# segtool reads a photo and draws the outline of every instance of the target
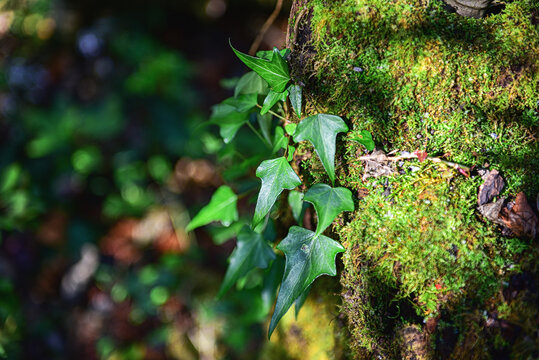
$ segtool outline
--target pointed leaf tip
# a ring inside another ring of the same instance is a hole
[[[236,247],[229,258],[229,265],[217,297],[220,298],[241,278],[246,275],[255,268],[267,268],[276,256],[272,248],[261,234],[252,231],[249,227],[244,226],[237,237],[237,243]]]
[[[336,139],[337,134],[348,131],[348,127],[344,121],[339,116],[323,114],[317,114],[303,119],[299,124],[294,134],[294,141],[299,142],[305,140],[310,141],[314,147],[325,169],[329,176],[332,183],[334,183],[335,177],[335,161]]]
[[[290,80],[290,76],[288,66],[278,50],[274,50],[270,59],[268,60],[251,56],[243,53],[235,49],[229,40],[230,46],[236,55],[243,63],[254,71],[267,81],[272,90],[279,93],[284,91],[287,85]]]
[[[223,225],[227,226],[238,219],[237,202],[237,197],[230,187],[223,185],[216,190],[211,199],[209,204],[202,208],[186,227],[186,231],[190,231],[214,221],[220,221]]]
[[[305,195],[304,200],[313,204],[318,216],[318,222],[316,232],[316,234],[321,234],[333,221],[337,215],[344,211],[354,211],[354,203],[352,197],[352,192],[348,189],[341,187],[333,188],[326,184],[316,184],[309,189]]]
[[[291,190],[301,184],[301,181],[292,168],[285,157],[280,157],[275,159],[263,161],[257,169],[256,176],[262,179],[262,184],[257,201],[253,222],[253,228],[260,224],[268,213],[280,194],[285,189]]]
[[[286,313],[294,302],[301,296],[317,277],[324,275],[328,275],[332,276],[336,275],[336,269],[335,260],[338,253],[345,250],[339,243],[323,235],[317,235],[312,231],[296,226],[292,226],[287,236],[277,247],[277,248],[285,253],[286,259],[285,269],[274,312],[270,323],[268,336],[270,337],[279,321]]]

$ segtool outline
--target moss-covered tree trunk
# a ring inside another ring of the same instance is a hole
[[[538,358],[537,305],[537,246],[533,239],[536,224],[532,214],[520,224],[507,218],[523,206],[522,194],[515,203],[515,195],[522,191],[528,200],[530,211],[536,212],[536,197],[539,190],[539,30],[539,6],[535,0],[506,1],[502,11],[478,20],[449,12],[442,1],[378,0],[295,0],[290,16],[288,42],[292,75],[304,88],[307,114],[328,113],[342,116],[352,130],[338,139],[337,184],[351,189],[356,197],[356,211],[334,222],[333,232],[346,247],[341,275],[341,314],[346,319],[349,357],[362,359],[435,358],[473,359]],[[503,210],[487,219],[478,210],[478,188],[493,168],[501,172],[505,185],[500,195],[488,198],[487,206],[499,204]],[[316,157],[309,157],[309,147],[298,150],[304,184],[326,181],[325,174]],[[368,153],[354,138],[363,130],[370,130],[376,143],[378,157],[360,158]],[[406,159],[414,152],[432,157],[422,161]],[[385,160],[384,154],[404,157],[397,161]],[[517,225],[527,227],[527,232],[518,231]]]

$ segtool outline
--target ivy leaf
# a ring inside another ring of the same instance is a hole
[[[321,234],[333,221],[337,215],[344,211],[354,211],[354,205],[352,197],[352,192],[348,189],[341,187],[333,188],[326,184],[316,184],[307,191],[305,195],[304,200],[313,204],[318,216],[318,222],[316,232],[317,235]]]
[[[220,134],[225,143],[229,143],[235,136],[237,132],[248,120],[248,112],[239,112],[236,107],[236,106],[224,103],[216,105],[212,108],[212,114],[210,118],[210,122],[219,126],[220,130]]]
[[[254,92],[250,94],[242,94],[236,97],[232,97],[224,100],[223,103],[234,107],[236,111],[241,112],[247,112],[253,108],[257,105],[258,97]]]
[[[317,235],[312,231],[296,226],[292,226],[287,237],[276,247],[285,253],[286,259],[285,269],[282,283],[279,292],[275,309],[270,323],[269,332],[270,337],[278,322],[285,314],[294,302],[301,296],[317,277],[324,275],[335,276],[336,272],[335,260],[337,253],[344,251],[344,248],[337,242],[323,235]]]
[[[242,76],[239,80],[235,88],[234,94],[235,98],[242,94],[265,94],[269,91],[267,82],[263,79],[255,72],[251,71]]]
[[[284,126],[285,130],[288,135],[293,136],[296,130],[297,126],[297,124],[293,123],[289,123]]]
[[[263,59],[270,60],[273,54],[273,50],[261,50],[256,53],[256,56]],[[279,52],[282,58],[286,60],[291,51],[289,51],[291,50],[286,48],[279,51]]]
[[[302,98],[302,88],[298,85],[290,85],[288,89],[290,102],[294,110],[299,118],[301,118]]]
[[[283,156],[275,159],[263,161],[257,169],[256,174],[257,177],[261,178],[262,184],[257,201],[252,226],[255,227],[260,223],[269,212],[280,194],[285,189],[291,190],[301,184],[301,181],[285,158]]]
[[[231,48],[241,61],[268,82],[269,86],[276,92],[283,92],[286,88],[286,86],[290,80],[289,70],[286,62],[280,54],[278,49],[274,47],[272,57],[268,60],[247,55],[238,51],[230,44]]]
[[[284,131],[282,127],[278,126],[277,126],[275,130],[272,153],[276,153],[281,149],[286,149],[286,148],[288,144],[288,138],[284,135]]]
[[[218,294],[218,298],[225,294],[234,284],[238,280],[246,275],[254,268],[267,268],[272,260],[277,258],[271,246],[266,242],[261,234],[256,233],[246,226],[238,234],[236,247],[229,258],[229,265],[225,277]]]
[[[263,303],[269,312],[275,300],[276,293],[280,284],[281,280],[283,276],[285,264],[285,260],[283,256],[277,256],[268,270],[267,269],[264,278],[261,295]]]
[[[295,310],[295,318],[297,319],[299,312],[301,308],[305,302],[309,294],[312,285],[311,285],[295,300],[294,304]]]
[[[333,184],[335,177],[334,161],[336,145],[336,137],[338,133],[348,131],[348,127],[345,123],[339,116],[324,114],[317,114],[303,119],[299,124],[294,135],[294,141],[299,142],[305,140],[310,140]]]
[[[273,116],[269,114],[262,115],[258,113],[257,116],[257,121],[261,130],[263,136],[266,141],[270,144],[272,143],[271,138],[270,131],[272,126],[272,122]]]
[[[375,146],[372,136],[370,132],[366,130],[362,130],[358,136],[351,139],[352,140],[356,141],[365,146],[365,148],[369,151],[370,151],[374,150]]]
[[[294,146],[289,145],[288,148],[288,152],[287,161],[290,162],[293,160],[294,154],[294,153],[296,149]]]
[[[295,191],[294,190],[289,192],[288,197],[288,202],[291,208],[292,212],[292,214],[297,223],[301,225],[301,220],[302,220],[301,216],[303,211],[303,203],[304,196],[303,192]]]
[[[230,187],[223,185],[216,190],[211,199],[209,204],[202,208],[186,227],[186,231],[190,231],[214,221],[220,221],[223,225],[228,226],[233,222],[238,220],[237,201],[237,196]]]
[[[245,222],[241,220],[234,222],[228,226],[211,226],[206,229],[211,235],[212,242],[217,245],[221,245],[233,238],[237,237],[237,235],[245,225]]]
[[[280,92],[279,93],[272,90],[270,90],[263,103],[262,110],[261,108],[260,114],[263,115],[267,113],[278,101],[285,101],[287,96],[288,96],[288,91]]]

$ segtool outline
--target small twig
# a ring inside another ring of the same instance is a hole
[[[366,161],[364,160],[383,161],[394,161],[392,162],[403,160],[413,159],[417,159],[419,156],[413,153],[409,154],[389,157],[384,154],[379,154],[367,155],[359,157],[359,160]],[[430,157],[430,156],[425,159],[437,163],[442,163],[448,166],[458,170],[463,170],[469,174],[470,168],[466,166],[456,163],[444,160],[438,157]]]
[[[275,20],[279,14],[283,4],[283,0],[277,0],[277,2],[274,10],[268,18],[257,35],[251,46],[249,50],[250,55],[254,56],[260,45],[262,41],[264,36]]]

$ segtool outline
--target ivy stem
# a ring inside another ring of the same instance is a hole
[[[269,148],[271,148],[271,146],[267,141],[256,129],[248,120],[247,124],[249,127],[262,142]]]
[[[281,119],[282,120],[287,121],[289,120],[276,113],[270,110],[268,112],[273,115],[276,116],[276,117]],[[262,106],[258,104],[255,105],[260,108],[261,110],[262,108]]]

